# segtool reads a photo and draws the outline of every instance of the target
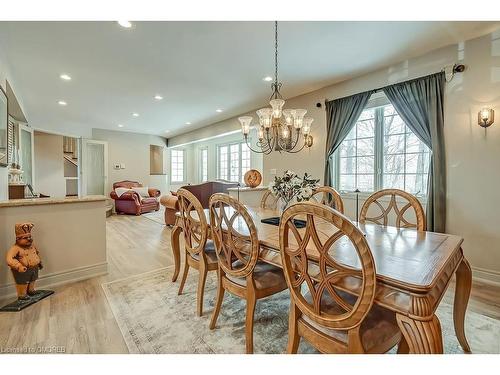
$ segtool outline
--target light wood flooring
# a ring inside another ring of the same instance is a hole
[[[56,294],[18,313],[0,313],[0,352],[13,348],[33,348],[57,346],[64,347],[67,353],[128,353],[126,345],[101,287],[102,283],[119,279],[153,270],[173,264],[170,247],[170,229],[146,217],[126,216],[111,216],[107,221],[108,275],[55,288]],[[474,283],[469,308],[477,312],[500,319],[500,288],[480,283]],[[449,302],[453,302],[452,285],[445,298]]]

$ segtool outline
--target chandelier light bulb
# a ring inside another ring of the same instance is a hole
[[[251,123],[252,121],[252,117],[248,116],[242,116],[244,117],[239,117],[238,120],[240,121],[242,129],[243,134],[246,136],[249,134],[250,130]]]
[[[307,117],[303,119],[303,122],[302,131],[304,135],[309,135],[311,128],[312,123],[314,120],[313,118]]]
[[[272,114],[274,118],[280,118],[282,115],[282,109],[285,103],[286,102],[282,99],[273,99],[269,102],[272,108]]]
[[[272,116],[273,110],[270,108],[263,108],[255,112],[259,115],[259,119],[260,125],[264,126],[266,128],[270,128],[272,124]]]
[[[295,114],[295,110],[290,109],[286,109],[282,111],[285,121],[286,125],[288,126],[292,126]]]
[[[284,139],[288,139],[288,138],[290,134],[288,127],[289,126],[286,126],[283,128],[282,135]]]
[[[264,129],[262,126],[259,128],[258,135],[259,140],[262,140],[264,137]]]
[[[303,124],[304,117],[307,112],[307,110],[303,109],[296,109],[295,111],[294,122],[294,126],[297,130],[298,129],[302,128]]]

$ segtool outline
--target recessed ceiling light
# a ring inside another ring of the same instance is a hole
[[[121,124],[116,125],[120,128],[123,128],[125,126]]]
[[[188,125],[191,125],[191,122],[187,122],[184,124]]]
[[[273,80],[274,79],[270,76],[267,76],[263,78],[264,81],[269,82]]]
[[[117,21],[118,24],[124,28],[130,28],[132,27],[132,23],[129,21]]]
[[[159,95],[155,95],[154,99],[158,100],[162,100],[163,98],[163,97]]]
[[[67,104],[68,103],[62,100],[61,100],[57,102],[59,103],[58,104],[62,106],[66,106]]]
[[[216,109],[216,112],[220,113],[223,112],[223,109]]]
[[[137,117],[139,117],[139,113],[134,112],[133,114],[132,112],[132,116]]]
[[[67,81],[71,80],[71,77],[67,74],[62,74],[61,73],[60,78]]]

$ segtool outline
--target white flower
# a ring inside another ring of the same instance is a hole
[[[308,187],[304,187],[302,188],[301,189],[300,194],[303,199],[309,199],[312,195],[313,191],[312,188]]]

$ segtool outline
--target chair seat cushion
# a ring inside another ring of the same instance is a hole
[[[155,204],[156,206],[157,202],[156,198],[152,197],[148,197],[146,198],[142,198],[141,200],[141,204]]]
[[[285,288],[287,287],[285,278],[282,269],[278,267],[272,265],[261,261],[258,261],[254,269],[253,274],[253,278],[255,282],[255,286],[259,289],[264,289],[274,287],[280,287]],[[246,286],[246,278],[239,278],[226,275],[230,280],[237,284],[242,286]],[[233,268],[240,268],[243,266],[242,262],[238,260],[233,263]]]
[[[209,264],[217,263],[218,261],[217,256],[215,252],[215,248],[214,243],[212,240],[207,240],[205,247],[205,253],[207,257],[207,260]],[[191,255],[193,259],[199,261],[199,254],[194,254],[196,255]]]
[[[400,336],[400,331],[396,321],[395,313],[380,306],[374,304],[370,311],[361,324],[360,331],[361,341],[366,352],[370,352],[371,349],[389,340],[392,340],[396,335]],[[325,327],[314,321],[303,313],[301,319],[317,330],[327,335],[347,344],[348,338],[347,331],[341,330],[337,330]],[[324,293],[321,304],[321,312],[337,315],[345,313],[345,310],[338,305],[328,293]],[[341,291],[337,291],[341,298],[352,306],[356,301],[356,297],[350,295]],[[304,296],[305,300],[311,303],[311,297],[308,291]]]

